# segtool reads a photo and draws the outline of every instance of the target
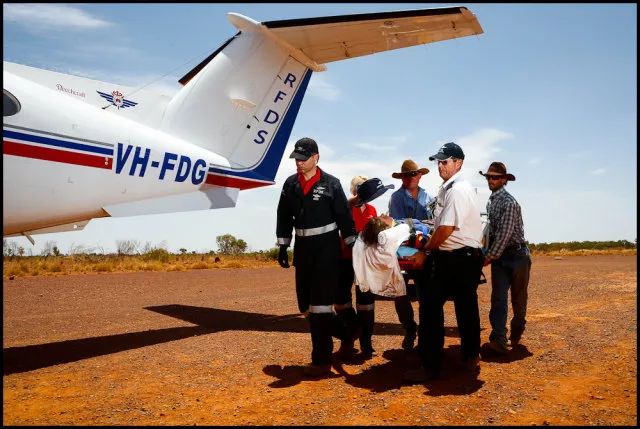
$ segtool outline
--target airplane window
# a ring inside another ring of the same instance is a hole
[[[19,112],[21,107],[20,103],[15,96],[7,91],[8,90],[3,89],[3,116],[9,116],[14,115]]]

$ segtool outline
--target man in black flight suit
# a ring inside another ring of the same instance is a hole
[[[305,375],[313,377],[325,376],[331,373],[331,357],[333,349],[332,324],[334,296],[338,286],[340,265],[340,232],[346,244],[352,247],[356,237],[355,228],[344,192],[338,179],[317,167],[319,156],[317,143],[312,138],[303,138],[297,141],[290,157],[295,159],[297,172],[286,179],[280,197],[277,210],[277,242],[280,247],[278,262],[284,268],[289,268],[287,249],[291,242],[294,227],[296,237],[294,245],[293,264],[296,269],[295,276],[297,301],[300,312],[308,316],[310,327],[312,344],[311,363],[304,367]]]

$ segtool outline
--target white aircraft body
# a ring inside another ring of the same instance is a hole
[[[274,21],[260,23],[238,14],[228,13],[229,21],[240,31],[181,79],[183,88],[173,97],[3,61],[3,236],[25,235],[33,243],[30,235],[82,229],[93,217],[127,216],[220,208],[235,206],[239,191],[272,184],[312,73],[325,70],[326,63],[379,52],[482,33],[482,28],[474,15],[464,7],[444,8]]]

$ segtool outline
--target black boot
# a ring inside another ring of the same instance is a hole
[[[372,337],[375,320],[375,314],[374,310],[358,310],[358,317],[361,330],[359,338],[361,351],[364,356],[368,358],[374,355],[375,351],[372,346]]]
[[[354,357],[356,350],[354,347],[354,338],[357,338],[358,331],[359,333],[357,316],[354,309],[351,306],[343,309],[338,310],[336,315],[333,319],[333,336],[341,340],[341,344],[338,353],[342,360],[349,360]]]
[[[312,347],[311,360],[314,365],[326,366],[331,364],[331,357],[333,350],[333,341],[331,333],[332,327],[332,313],[309,313],[309,319],[312,343]]]
[[[395,307],[399,320],[403,326],[405,331],[405,335],[402,342],[402,347],[405,351],[409,351],[413,350],[415,341],[417,334],[417,325],[414,319],[414,313],[409,296],[405,295],[403,296],[396,297],[394,301]]]

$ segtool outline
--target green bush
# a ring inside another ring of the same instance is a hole
[[[278,259],[279,251],[279,247],[275,247],[265,251],[265,256],[269,259],[273,260],[277,260]]]
[[[241,254],[245,252],[247,248],[247,244],[244,240],[235,238],[232,234],[226,234],[225,235],[217,236],[216,240],[220,253],[228,255],[237,255]]]
[[[164,263],[168,262],[170,258],[170,253],[166,250],[161,248],[157,248],[150,251],[141,256],[144,261],[158,261]]]

